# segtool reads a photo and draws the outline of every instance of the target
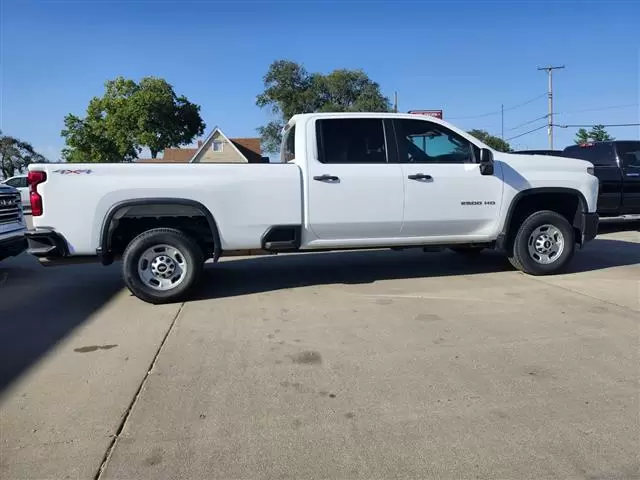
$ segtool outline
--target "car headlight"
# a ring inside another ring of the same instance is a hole
[[[595,169],[592,165],[591,167],[587,167],[587,173],[591,175],[595,176]]]

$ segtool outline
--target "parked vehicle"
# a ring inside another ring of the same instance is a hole
[[[562,156],[562,150],[550,150],[546,149],[548,150],[524,150],[509,152],[515,154],[540,155],[555,156],[559,157]]]
[[[12,187],[4,185],[0,185],[0,261],[9,257],[18,255],[26,250],[27,244],[25,234],[26,230],[19,192]]]
[[[30,207],[29,191],[28,184],[27,175],[19,175],[8,178],[0,183],[10,186],[18,190],[21,196],[21,200],[22,206],[25,211],[29,211]]]
[[[595,173],[599,181],[599,192],[597,212],[602,217],[615,217],[625,215],[640,215],[640,141],[607,141],[605,142],[595,142],[569,146],[563,150],[563,157],[577,158],[589,161],[594,165]]]
[[[148,302],[161,303],[184,298],[201,276],[204,260],[254,249],[274,253],[345,249],[447,246],[466,255],[489,247],[502,251],[516,268],[533,275],[551,274],[565,268],[577,248],[596,236],[598,218],[595,212],[598,183],[590,163],[574,159],[541,157],[533,163],[530,156],[499,153],[461,130],[439,119],[408,114],[376,113],[324,113],[293,116],[283,132],[282,163],[246,166],[239,164],[41,164],[28,166],[35,229],[28,233],[29,251],[47,265],[96,258],[106,265],[121,256],[124,281],[133,294]]]

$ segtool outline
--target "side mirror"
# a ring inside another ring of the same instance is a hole
[[[480,174],[489,176],[494,174],[494,160],[492,151],[488,149],[484,148],[480,150]]]

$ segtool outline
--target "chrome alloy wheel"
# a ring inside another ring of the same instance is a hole
[[[530,235],[528,239],[528,251],[531,258],[540,264],[548,265],[559,259],[565,247],[565,240],[561,231],[556,227],[550,224],[546,224],[536,228]]]
[[[141,280],[144,284],[156,290],[165,291],[174,288],[184,281],[187,271],[187,265],[184,254],[174,247],[165,244],[161,244],[149,248],[143,252],[138,262],[138,273]]]

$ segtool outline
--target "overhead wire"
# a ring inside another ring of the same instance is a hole
[[[640,104],[637,103],[635,104],[619,105],[591,108],[575,110],[562,112],[554,112],[554,115],[565,115],[569,114],[586,112],[599,111],[609,110],[614,109],[618,109],[636,107],[640,106]]]
[[[547,93],[544,93],[518,104],[511,106],[507,107],[503,109],[482,114],[478,115],[459,117],[451,117],[451,120],[474,119],[488,117],[486,116],[500,115],[504,112],[513,110],[522,107],[548,95]]]
[[[553,126],[560,128],[577,128],[581,127],[581,128],[601,126],[604,127],[619,127],[636,126],[640,126],[640,123],[626,123],[624,124],[553,124]]]
[[[512,137],[506,139],[504,140],[509,141],[518,138],[548,127],[548,125],[543,125],[528,131]]]
[[[522,127],[530,124],[543,119],[547,119],[548,118],[548,114],[543,115],[543,116],[520,124],[507,130],[507,131],[511,131],[516,130]]]

